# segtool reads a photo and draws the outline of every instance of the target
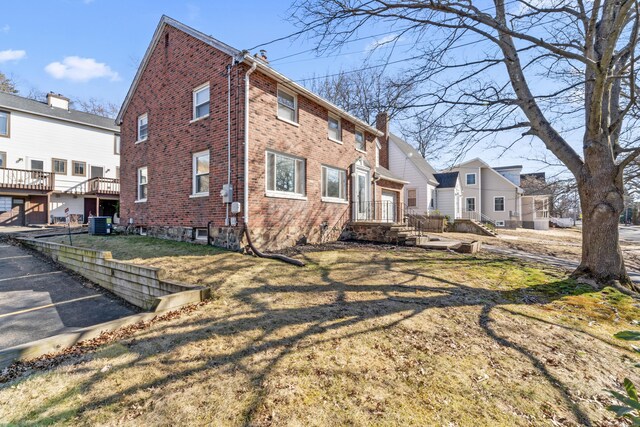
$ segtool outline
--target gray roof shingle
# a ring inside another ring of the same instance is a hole
[[[14,110],[66,121],[101,128],[118,132],[120,127],[115,124],[114,119],[100,116],[76,110],[66,110],[61,108],[51,107],[46,103],[4,92],[0,92],[0,107],[10,111]]]
[[[439,185],[436,188],[455,188],[457,180],[458,180],[459,172],[448,172],[446,173],[438,173],[434,174],[434,178],[438,181]]]

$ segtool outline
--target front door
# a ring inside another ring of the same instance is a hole
[[[354,195],[353,199],[355,203],[354,206],[354,216],[356,220],[363,221],[372,219],[371,216],[370,202],[369,193],[370,195],[369,187],[370,183],[368,171],[361,170],[357,170],[354,177],[354,183],[353,187]]]
[[[381,218],[382,222],[396,222],[396,202],[397,194],[394,192],[386,191],[382,191],[381,200]]]

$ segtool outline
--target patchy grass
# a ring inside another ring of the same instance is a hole
[[[604,406],[610,402],[603,388],[616,388],[625,375],[637,380],[631,368],[634,356],[625,345],[612,338],[614,332],[635,327],[630,323],[640,318],[638,302],[609,288],[599,291],[573,282],[558,270],[484,254],[477,256],[364,246],[340,251],[311,252],[300,255],[309,265],[302,268],[213,249],[138,237],[101,238],[86,236],[76,244],[110,250],[131,262],[163,267],[173,279],[213,285],[218,299],[187,316],[161,324],[49,370],[28,375],[0,387],[0,421],[10,424],[115,425],[415,425],[615,425]]]

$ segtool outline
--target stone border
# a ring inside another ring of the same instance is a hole
[[[210,297],[210,288],[201,286],[195,286],[164,279],[164,272],[158,268],[126,263],[112,258],[111,252],[75,247],[51,242],[25,238],[17,238],[21,243],[47,255],[60,264],[102,287],[132,304],[145,310],[158,312],[177,308],[184,305],[202,301]]]

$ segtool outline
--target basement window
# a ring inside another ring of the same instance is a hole
[[[199,228],[195,230],[195,239],[198,240],[202,240],[206,241],[208,238],[208,230],[205,228]]]
[[[497,220],[496,222],[495,220],[495,225],[499,227],[504,227],[505,225],[505,221],[503,220]]]
[[[139,227],[138,232],[139,235],[143,236],[147,236],[147,228],[145,227]]]

